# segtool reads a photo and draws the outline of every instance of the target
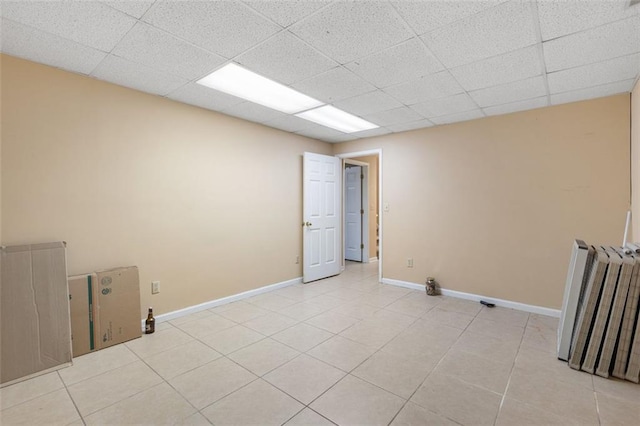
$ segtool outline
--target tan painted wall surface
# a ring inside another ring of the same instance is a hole
[[[369,164],[368,202],[369,216],[369,259],[377,257],[376,240],[376,216],[378,208],[378,188],[377,184],[378,174],[377,172],[378,164],[377,156],[374,155],[370,156],[352,158],[355,160]]]
[[[631,143],[632,159],[631,163],[632,177],[632,229],[634,242],[640,242],[640,81],[637,81],[631,95]]]
[[[602,99],[570,104],[334,145],[334,154],[382,148],[383,203],[389,203],[389,212],[383,212],[383,277],[423,284],[427,276],[434,276],[444,288],[553,308],[560,308],[572,242],[577,236],[590,243],[620,244],[624,227],[625,213],[629,206],[629,95],[621,95]],[[414,268],[406,268],[407,258],[414,258]]]
[[[295,264],[295,257],[302,254],[301,204],[302,152],[332,153],[331,145],[92,79],[6,56],[2,58],[2,244],[65,240],[68,244],[68,272],[72,274],[125,265],[136,265],[140,268],[142,312],[149,306],[162,313],[301,276],[301,265]],[[151,280],[161,280],[161,294],[150,295]]]

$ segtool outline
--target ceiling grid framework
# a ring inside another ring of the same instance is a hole
[[[0,51],[8,54],[298,134],[330,142],[337,142],[433,126],[623,93],[629,93],[640,76],[640,5],[629,6],[629,0],[477,0],[473,1],[431,0],[223,0],[205,1],[187,0],[43,1],[3,0],[0,4]],[[196,84],[199,79],[231,62],[376,124],[379,129],[347,134]]]

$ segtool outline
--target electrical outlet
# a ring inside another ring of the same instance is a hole
[[[409,268],[413,268],[413,260],[412,258],[408,258],[407,261],[407,267]]]
[[[295,264],[299,264],[300,262],[300,256],[296,256],[295,263]]]
[[[385,212],[389,212],[390,206],[389,208],[389,203],[384,203],[383,208],[383,209]]]
[[[158,294],[160,291],[160,281],[153,281],[152,284],[152,288],[151,290],[152,294]]]

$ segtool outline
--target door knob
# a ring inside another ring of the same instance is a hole
[[[304,227],[305,226],[309,227],[312,226],[312,223],[311,223],[307,221],[308,222],[303,222],[302,226]]]

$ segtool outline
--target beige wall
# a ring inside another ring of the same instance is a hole
[[[301,205],[302,153],[308,151],[331,154],[331,145],[208,111],[4,55],[2,59],[2,244],[9,244],[64,240],[68,243],[68,268],[70,275],[127,264],[140,267],[142,312],[149,306],[162,313],[301,276],[301,265],[294,262],[302,253]],[[161,294],[150,295],[151,280],[161,280]]]
[[[590,243],[621,244],[625,215],[629,205],[629,95],[619,95],[601,99],[558,106],[344,143],[334,146],[334,154],[382,148],[383,202],[389,204],[389,212],[383,212],[383,277],[423,284],[427,276],[434,276],[444,288],[557,309],[561,304],[572,240],[577,237]],[[414,268],[407,268],[407,258],[414,258]]]
[[[368,164],[369,175],[368,176],[368,193],[369,227],[368,231],[369,237],[369,259],[375,258],[377,257],[376,240],[376,216],[378,208],[378,186],[377,182],[378,178],[378,162],[377,155],[371,155],[371,156],[351,158],[353,160],[360,161]]]
[[[632,186],[632,233],[634,242],[640,242],[640,81],[637,81],[631,95],[631,153],[632,159],[631,163],[632,179],[631,188]]]

